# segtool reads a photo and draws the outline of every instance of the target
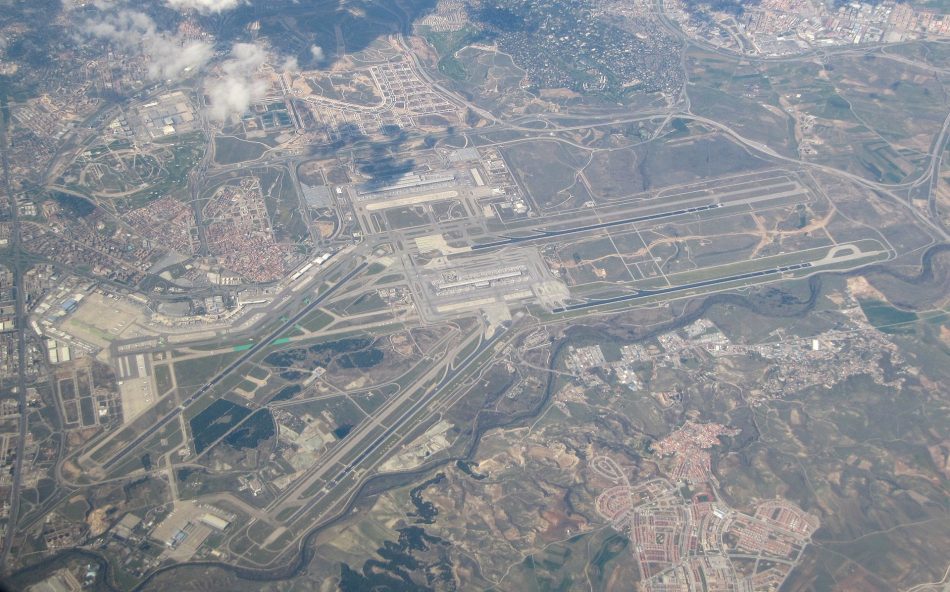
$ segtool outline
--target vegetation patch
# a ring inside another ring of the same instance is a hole
[[[201,453],[249,415],[251,414],[251,410],[245,407],[224,399],[219,399],[189,421],[196,453]]]
[[[860,300],[860,305],[869,322],[876,328],[886,333],[895,334],[912,332],[913,328],[908,326],[917,321],[919,317],[916,313],[900,310],[882,301],[876,300]]]

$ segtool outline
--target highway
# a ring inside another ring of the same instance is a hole
[[[780,63],[810,61],[825,58],[832,55],[864,55],[889,46],[897,46],[912,43],[912,41],[863,43],[859,46],[847,45],[813,48],[796,54],[771,56],[762,54],[750,54],[715,45],[697,37],[690,37],[675,23],[665,13],[663,0],[655,0],[652,13],[656,18],[658,23],[670,33],[685,43],[726,58],[738,59],[764,63]]]
[[[304,498],[299,492],[305,491],[314,482],[324,477],[337,466],[348,466],[344,458],[352,452],[362,450],[361,445],[364,439],[368,438],[376,427],[382,427],[388,431],[385,423],[391,415],[395,414],[403,403],[408,401],[428,382],[434,379],[439,372],[446,371],[452,359],[459,351],[479,337],[479,333],[475,333],[461,342],[453,349],[445,352],[442,363],[434,364],[410,385],[374,412],[370,418],[360,424],[344,438],[336,449],[311,470],[310,474],[296,482],[294,486],[282,494],[269,508],[276,514],[285,502]],[[405,412],[388,427],[397,426],[406,420]]]
[[[486,351],[498,343],[508,332],[502,328],[488,339],[482,339],[479,329],[446,353],[443,364],[432,367],[401,394],[388,402],[341,441],[336,449],[314,466],[309,474],[298,479],[294,485],[268,506],[267,513],[274,519],[280,514],[279,522],[285,525],[303,524],[307,527],[297,532],[293,540],[299,540],[314,526],[332,518],[342,502],[348,500],[365,480],[358,475],[353,475],[358,469],[366,469],[362,476],[370,477],[372,467],[383,458],[373,455],[404,437],[434,412],[432,403],[441,397],[457,378],[472,370],[473,366]],[[467,346],[477,341],[477,346],[460,361],[453,365],[452,360]],[[306,496],[305,492],[314,488],[322,479],[324,484],[316,493]],[[426,387],[439,373],[443,374],[436,383]],[[282,515],[288,506],[295,509],[287,516]],[[405,428],[405,432],[399,435],[399,430]]]
[[[20,506],[20,493],[22,477],[23,460],[28,427],[27,420],[26,390],[27,386],[26,365],[26,333],[28,324],[23,277],[29,264],[23,258],[19,220],[17,206],[10,182],[9,165],[9,150],[7,150],[7,122],[10,121],[8,104],[4,104],[0,113],[0,166],[2,166],[2,188],[8,198],[11,220],[11,231],[8,241],[11,251],[11,256],[8,264],[14,276],[15,309],[14,314],[17,331],[17,359],[18,369],[16,381],[19,410],[17,429],[18,433],[11,485],[9,516],[0,549],[0,567],[6,567],[8,557],[17,528]]]
[[[937,186],[941,178],[941,172],[944,153],[950,131],[950,114],[947,114],[940,131],[932,143],[930,154],[930,161],[927,169],[911,186],[912,191],[925,184],[924,197],[928,203],[928,212],[934,223],[944,228],[938,207],[936,195],[937,191]]]
[[[365,449],[336,476],[329,485],[334,486],[356,468],[370,455],[374,452],[400,427],[410,418],[438,395],[442,389],[462,373],[466,371],[478,356],[495,343],[505,331],[497,331],[491,338],[484,341],[457,367],[451,372],[446,374],[434,388],[428,391],[401,416]]]
[[[911,215],[924,225],[934,231],[944,241],[950,240],[950,235],[945,228],[927,216],[906,200],[894,194],[892,190],[912,186],[914,182],[910,182],[892,185],[872,181],[848,171],[815,162],[808,162],[781,155],[757,142],[743,136],[727,125],[708,118],[687,113],[681,113],[677,117],[697,121],[715,128],[727,134],[739,143],[757,152],[766,154],[774,160],[785,162],[797,167],[818,170],[830,175],[846,179],[878,193],[886,196],[893,202],[905,209]],[[950,115],[949,115],[940,134],[944,134],[950,127]],[[931,171],[934,167],[938,156],[931,155]]]
[[[294,528],[295,543],[316,525],[324,524],[338,512],[343,503],[358,493],[375,468],[395,447],[437,413],[437,408],[467,393],[456,381],[469,376],[483,366],[482,356],[512,331],[501,329],[488,339],[482,339],[480,331],[468,335],[453,347],[446,347],[445,360],[430,361],[421,376],[406,380],[410,387],[397,393],[363,421],[333,449],[318,460],[264,510],[248,511],[252,521],[279,522]],[[468,132],[473,137],[486,136],[484,146],[504,144],[510,140],[494,142],[488,134],[498,130],[521,131],[525,134],[512,142],[548,140],[572,145],[594,152],[593,148],[554,136],[554,132],[577,130],[666,116],[666,121],[655,134],[674,117],[701,123],[729,137],[759,157],[781,164],[795,163],[796,169],[817,170],[843,178],[901,201],[890,191],[910,185],[883,185],[829,166],[804,162],[779,154],[764,143],[744,137],[726,124],[690,113],[688,99],[684,91],[685,104],[646,116],[611,119],[602,123],[540,129],[501,121],[489,112],[457,96],[432,78],[400,36],[417,73],[438,92],[495,124],[488,128]],[[659,204],[633,208],[623,204],[626,211],[609,210],[609,216],[626,216],[619,219],[603,221],[602,210],[593,209],[573,219],[546,220],[548,228],[511,228],[493,232],[486,242],[472,245],[470,251],[486,251],[486,258],[491,258],[491,250],[565,237],[605,229],[690,215],[744,202],[740,200],[723,202],[719,195],[703,196],[681,200],[669,206],[677,209],[636,216],[630,214],[667,207]],[[105,469],[116,468],[164,428],[182,419],[184,411],[213,391],[315,309],[329,301],[334,294],[346,293],[344,285],[361,285],[360,280],[352,282],[369,264],[365,261],[350,271],[229,363],[194,392],[140,433],[130,435],[129,442],[117,441],[123,447],[100,465]],[[626,302],[634,302],[697,289],[779,275],[823,265],[814,261],[783,265],[662,288],[636,290],[617,296],[588,299],[556,308],[551,312],[559,314]],[[212,180],[256,164],[287,165],[296,186],[298,197],[302,196],[293,165],[306,158],[298,155],[220,166],[214,163],[214,144],[209,134],[205,155],[187,184],[193,200],[202,254],[208,254],[199,199],[202,188]],[[8,182],[4,139],[0,139],[5,187],[13,209],[13,234],[11,239],[17,298],[16,313],[18,327],[25,327],[22,281],[24,263],[19,250],[20,239],[14,201]],[[13,476],[9,533],[16,529],[23,451],[27,427],[25,414],[20,414],[20,434]],[[933,185],[938,178],[943,148],[950,134],[949,115],[932,149],[930,176],[918,178],[917,185],[928,183],[929,195],[933,200]],[[375,233],[368,224],[363,231],[379,244],[391,238],[397,253],[401,250],[400,239],[410,243],[414,234],[423,235],[419,229],[387,229]],[[24,333],[21,329],[19,337],[20,351],[19,398],[24,409],[25,386]],[[471,220],[453,220],[444,223],[433,221],[434,231],[464,231]],[[13,538],[6,536],[1,551],[0,564],[6,560]],[[415,263],[407,255],[406,282],[413,287],[412,270]],[[663,24],[679,31],[662,13],[662,0],[655,0]],[[309,401],[352,394],[357,391],[313,397]],[[452,363],[466,347],[474,347],[460,362]],[[247,524],[235,529],[252,541]],[[369,326],[347,325],[345,330],[365,329]],[[293,296],[286,301],[295,307],[301,300]],[[303,399],[272,406],[299,405]],[[718,218],[732,210],[727,209],[708,217]],[[225,498],[228,493],[219,493],[207,499]],[[293,545],[274,550],[279,556]],[[537,121],[552,124],[539,114]],[[770,194],[760,199],[774,199],[776,195]],[[311,228],[311,238],[316,239],[315,230]],[[116,477],[99,483],[126,478]],[[175,475],[169,474],[173,487]],[[436,138],[448,135],[438,132]],[[569,323],[567,318],[555,321]]]
[[[368,264],[364,262],[349,272],[335,284],[320,294],[309,304],[304,307],[273,331],[245,352],[186,399],[175,409],[160,419],[151,427],[131,441],[125,448],[102,465],[107,470],[125,457],[160,429],[173,420],[194,402],[213,388],[265,347],[293,326],[315,308],[322,303],[347,282],[366,268]]]

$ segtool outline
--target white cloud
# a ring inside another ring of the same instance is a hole
[[[287,56],[284,60],[279,70],[283,73],[288,73],[293,74],[299,72],[300,70],[299,64],[297,58],[294,56]]]
[[[101,11],[110,10],[116,7],[122,0],[93,0],[92,4],[96,8]]]
[[[192,41],[182,44],[175,42],[170,42],[166,39],[162,39],[151,42],[149,51],[151,58],[149,69],[150,76],[157,79],[173,79],[183,72],[193,70],[201,67],[209,61],[213,54],[210,44],[199,41]]]
[[[268,53],[258,45],[247,43],[236,43],[232,48],[230,56],[220,66],[221,76],[207,81],[205,88],[210,101],[207,114],[213,119],[221,122],[234,120],[244,114],[253,102],[264,99],[270,86],[260,73],[260,69],[269,59]]]
[[[107,40],[127,50],[133,51],[140,50],[149,57],[148,74],[152,79],[173,79],[179,77],[186,69],[190,70],[199,68],[208,62],[213,55],[212,46],[204,41],[187,40],[177,35],[159,31],[154,22],[147,14],[132,10],[124,9],[112,14],[108,14],[97,20],[87,20],[82,26],[82,32],[87,35]]]
[[[320,62],[324,61],[325,57],[325,53],[321,47],[316,45],[312,45],[310,49],[310,53],[315,61]]]
[[[194,10],[204,13],[217,13],[231,10],[244,3],[244,0],[164,0],[169,7],[179,10]]]
[[[146,14],[136,11],[123,9],[114,14],[104,15],[101,20],[87,20],[82,28],[83,32],[93,36],[110,40],[124,46],[132,46],[142,41],[144,36],[153,36],[156,32],[155,22]]]

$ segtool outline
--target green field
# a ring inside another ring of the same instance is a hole
[[[909,325],[917,322],[919,317],[916,313],[901,310],[879,300],[860,300],[860,306],[872,325],[883,332],[895,334],[902,333],[910,333],[914,330]]]
[[[171,371],[167,364],[163,364],[154,366],[154,373],[158,395],[161,396],[168,392],[173,386]]]
[[[235,164],[259,159],[269,147],[261,143],[243,140],[239,138],[228,136],[216,136],[214,140],[215,152],[215,161],[220,164],[225,165]]]
[[[225,354],[219,354],[179,361],[174,362],[174,372],[180,391],[189,393],[193,392],[237,357],[236,351]]]

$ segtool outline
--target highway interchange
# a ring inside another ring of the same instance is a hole
[[[485,225],[481,220],[459,220],[440,226],[406,229],[369,227],[369,221],[361,218],[364,234],[357,250],[335,260],[325,271],[308,277],[276,300],[261,326],[281,314],[286,318],[259,337],[252,328],[253,344],[152,424],[127,441],[121,430],[72,456],[90,460],[90,453],[107,444],[116,451],[96,464],[95,476],[87,485],[119,478],[113,471],[122,466],[162,429],[180,419],[185,412],[226,394],[220,387],[246,371],[247,364],[274,349],[274,341],[286,334],[304,317],[349,294],[350,283],[365,289],[367,272],[379,247],[395,248],[394,269],[403,272],[418,304],[429,297],[419,287],[418,249],[413,246],[417,237],[454,229],[466,236],[469,223],[489,233],[469,244],[468,253],[497,252],[503,260],[524,249],[535,249],[542,245],[622,229],[637,229],[674,220],[692,221],[711,216],[729,216],[747,209],[806,199],[806,189],[784,173],[761,173],[747,181],[740,178],[704,188],[685,186],[678,190],[669,189],[653,200],[623,201],[604,207],[537,218],[527,222]],[[521,335],[529,327],[509,328],[508,323],[490,330],[481,318],[451,343],[447,341],[426,356],[425,365],[370,415],[281,494],[226,537],[230,561],[258,568],[271,568],[287,561],[312,530],[333,521],[351,504],[366,481],[376,475],[378,466],[406,441],[432,422],[433,412],[459,398],[470,385],[469,379],[495,362],[495,352]],[[781,263],[749,271],[731,272],[727,266],[714,277],[659,287],[632,287],[630,293],[610,296],[579,295],[550,310],[550,325],[617,305],[630,306],[704,294],[790,277],[800,277],[822,267],[820,253],[813,260]],[[474,314],[470,308],[429,321],[448,324]],[[393,324],[369,315],[374,324],[362,325],[370,335]],[[447,259],[463,267],[468,256],[464,248]],[[334,334],[330,329],[302,339]],[[858,267],[869,260],[858,258],[852,263]],[[325,277],[338,278],[327,286]],[[360,323],[348,328],[360,332]],[[241,507],[245,502],[236,500],[234,506]]]
[[[481,320],[449,341],[444,340],[409,372],[410,380],[396,379],[398,390],[282,493],[246,523],[229,534],[227,546],[231,558],[241,564],[263,568],[281,564],[301,544],[312,529],[335,519],[353,500],[365,482],[374,475],[377,467],[405,441],[431,422],[433,412],[461,396],[470,385],[468,378],[495,362],[494,353],[530,327],[509,330],[506,324],[489,333]],[[473,244],[470,253],[476,257],[481,250],[497,250],[510,257],[509,251],[535,247],[535,243],[600,233],[616,228],[680,218],[694,219],[785,200],[803,198],[803,188],[782,175],[758,182],[756,191],[747,190],[750,180],[703,191],[684,187],[679,195],[669,192],[660,204],[632,202],[625,208],[618,203],[604,221],[605,212],[590,211],[570,217],[574,222],[537,220],[511,228],[515,235]],[[286,300],[285,308],[301,307],[260,338],[255,338],[254,345],[221,369],[173,409],[102,463],[103,479],[117,478],[108,471],[136,453],[140,446],[191,407],[224,394],[217,387],[246,369],[246,365],[274,348],[274,342],[308,314],[347,295],[349,284],[363,285],[376,246],[398,244],[407,250],[413,239],[403,237],[403,231],[386,229],[366,236],[359,252],[369,259],[355,265],[352,258],[337,258],[325,273],[339,277],[327,287],[319,288],[325,274],[317,274],[307,280],[308,289],[293,286],[299,296]],[[595,314],[605,306],[690,296],[807,273],[837,259],[821,251],[808,261],[790,262],[739,273],[728,273],[728,266],[715,277],[658,288],[634,288],[630,294],[606,297],[586,296],[551,310],[552,315],[586,313]],[[865,263],[859,248],[850,252],[856,265]],[[302,297],[316,288],[316,297],[303,306]],[[465,260],[465,253],[452,255],[451,261]],[[458,318],[469,316],[472,311],[460,311]],[[412,260],[411,253],[399,259]],[[643,209],[651,213],[634,215]],[[415,273],[406,266],[401,271]],[[350,328],[358,332],[360,324]]]
[[[535,326],[508,322],[492,331],[478,311],[464,310],[436,321],[446,323],[475,316],[478,320],[424,360],[428,365],[342,440],[273,502],[228,536],[229,560],[247,566],[268,569],[287,561],[309,533],[344,513],[384,459],[433,420],[432,410],[451,403],[471,387],[470,378],[497,361],[496,353]],[[337,259],[324,272],[309,279],[304,289],[269,309],[267,319],[246,332],[255,342],[151,425],[99,464],[102,476],[79,486],[123,478],[108,472],[139,452],[142,445],[193,407],[226,394],[218,387],[245,370],[248,363],[274,348],[274,341],[287,333],[306,316],[341,297],[356,280],[364,280],[377,248],[390,245],[417,301],[426,297],[416,284],[413,238],[440,229],[410,230],[363,228],[362,243],[344,259]],[[453,100],[493,122],[491,128],[469,131],[469,141],[492,147],[495,141],[478,139],[500,130],[523,133],[522,142],[553,134],[633,122],[679,118],[704,124],[732,138],[747,150],[777,166],[824,172],[874,190],[902,207],[931,232],[945,240],[949,237],[937,218],[934,193],[950,128],[950,115],[933,141],[928,170],[915,181],[896,185],[877,183],[822,164],[806,163],[780,155],[766,145],[744,137],[723,123],[690,113],[688,100],[670,109],[578,125],[558,126],[555,117],[533,116],[520,122],[505,122],[480,107],[453,94]],[[729,206],[752,207],[758,198],[726,200],[704,198],[698,206],[685,198],[663,210],[636,214],[640,204],[619,204],[605,220],[599,212],[576,213],[569,224],[562,219],[538,219],[509,228],[488,227],[484,222],[452,222],[440,230],[464,229],[470,224],[493,232],[467,246],[471,252],[493,252],[504,258],[514,250],[617,228],[712,214]],[[842,269],[818,258],[737,273],[725,271],[716,277],[661,287],[628,287],[629,293],[609,296],[579,295],[548,311],[556,318],[545,321],[554,326],[613,305],[636,306],[643,301],[660,302],[816,273],[826,269]],[[286,155],[238,165],[214,166],[210,138],[208,152],[188,186],[196,201],[210,179],[222,177],[252,165],[265,164],[294,170],[307,156]],[[25,326],[27,317],[22,299],[22,275],[26,270],[21,253],[15,205],[11,245],[16,286],[18,326]],[[930,212],[921,214],[900,192],[917,189],[927,194]],[[17,522],[22,437],[14,475],[11,522]],[[372,317],[373,324],[355,325],[347,329],[374,334],[402,321],[384,322]],[[895,256],[889,245],[884,245],[869,259],[855,258],[853,268]],[[452,94],[428,75],[411,53],[421,75],[436,89]],[[0,142],[6,192],[12,204],[14,197],[8,185],[6,155]],[[12,537],[5,538],[0,563],[9,551]],[[287,316],[274,329],[269,325],[278,314]],[[26,381],[20,373],[20,398],[25,396]],[[20,341],[21,368],[25,349],[22,331]],[[464,261],[466,254],[452,255],[447,260]],[[96,448],[118,435],[94,441]],[[25,414],[21,415],[21,433],[26,434]],[[89,448],[71,455],[88,457]],[[322,286],[329,276],[337,276],[328,286]],[[544,129],[527,124],[543,121]],[[434,134],[435,139],[444,139],[448,134]],[[259,538],[264,529],[272,534]],[[407,326],[421,319],[410,319]]]

